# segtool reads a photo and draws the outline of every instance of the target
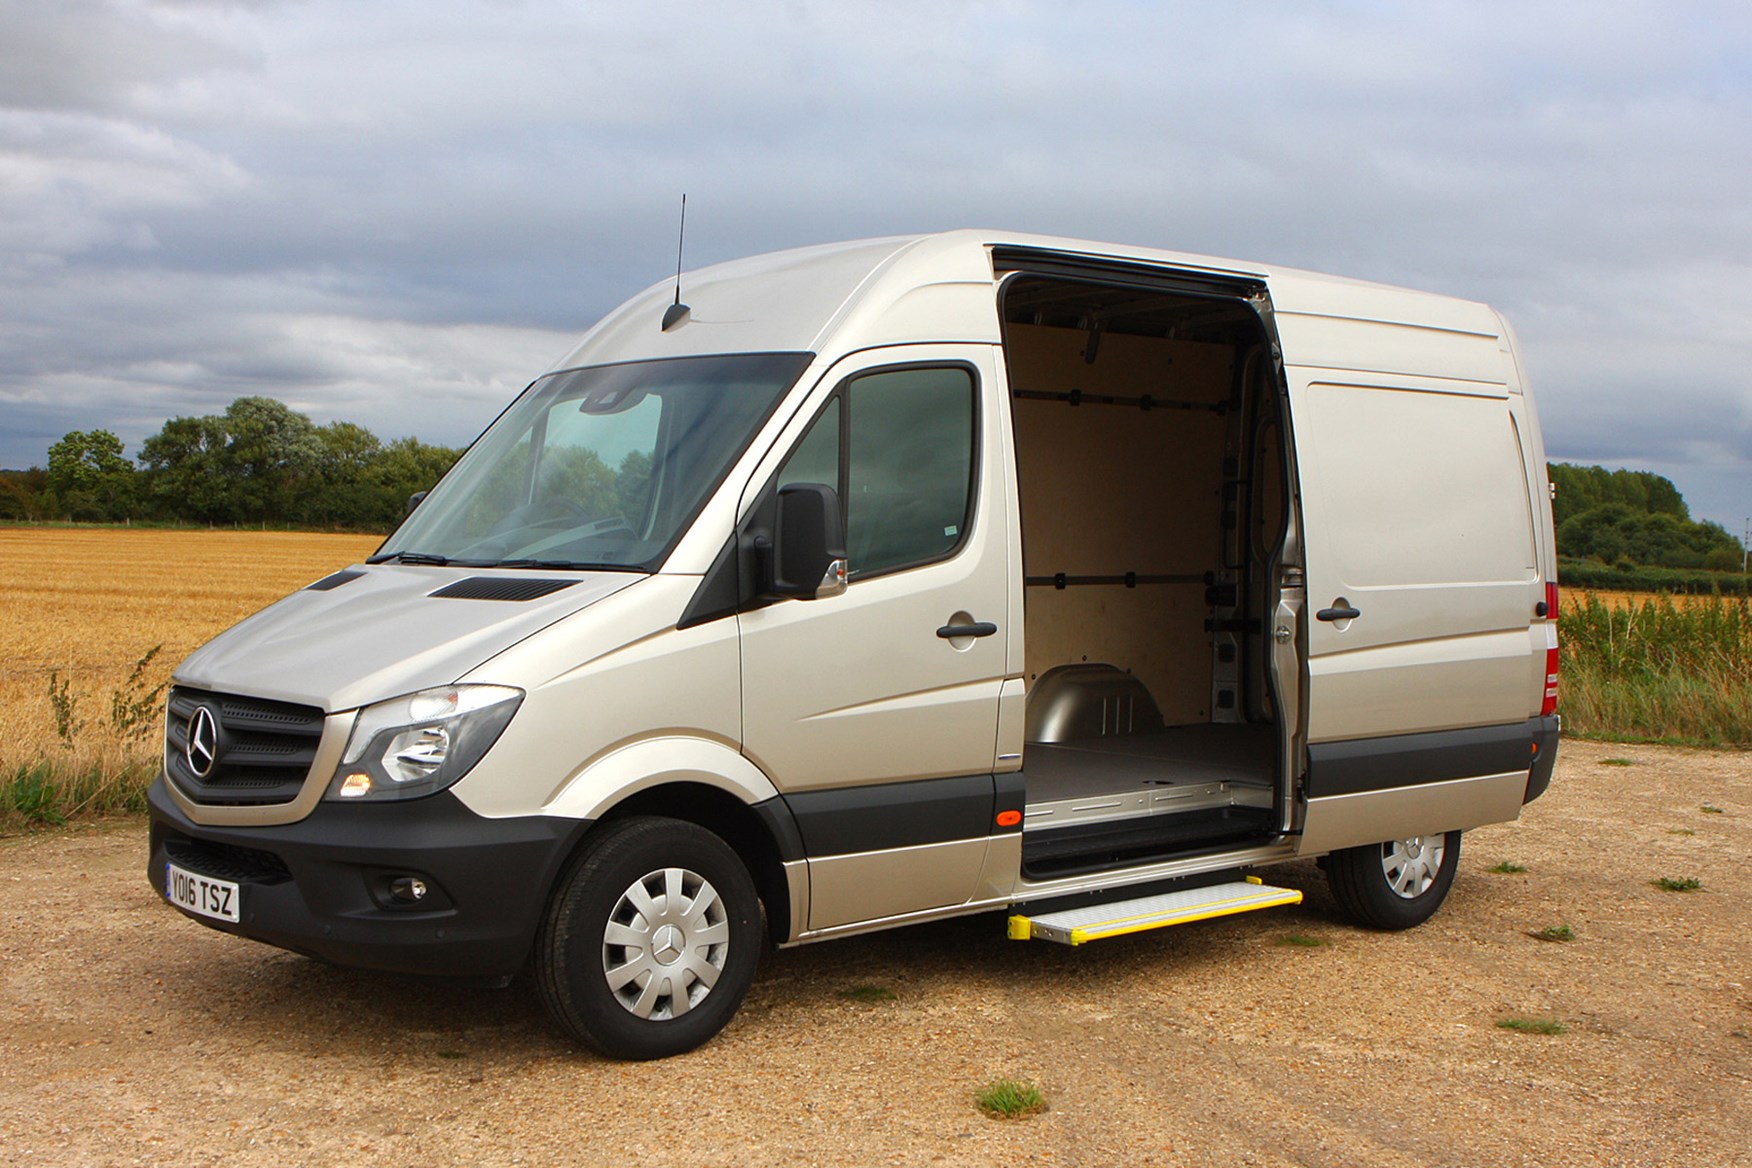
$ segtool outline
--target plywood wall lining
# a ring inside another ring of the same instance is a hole
[[[1133,408],[1018,399],[1013,402],[1020,484],[1025,572],[1029,575],[1201,574],[1218,566],[1224,418],[1215,412]],[[1055,664],[1088,660],[1129,668],[1146,684],[1169,723],[1207,720],[1211,667],[1202,588],[1195,585],[1153,585],[1130,589],[1102,586],[1026,590],[1027,671],[1031,679]],[[1012,323],[1006,331],[1006,352],[1012,388],[1216,402],[1229,395],[1235,351],[1227,346],[1119,335],[1103,336],[1094,365],[1084,362],[1085,332]]]

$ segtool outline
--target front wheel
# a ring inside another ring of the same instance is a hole
[[[1451,887],[1459,860],[1462,832],[1454,831],[1339,850],[1329,855],[1326,865],[1327,880],[1343,911],[1362,924],[1379,929],[1402,930],[1421,924],[1437,911]]]
[[[760,910],[755,885],[737,854],[716,835],[690,822],[644,815],[602,825],[563,877],[544,919],[535,955],[538,988],[550,1015],[572,1036],[605,1056],[633,1060],[660,1058],[691,1050],[715,1036],[733,1017],[752,981],[759,955]]]

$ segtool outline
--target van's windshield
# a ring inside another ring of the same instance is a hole
[[[806,352],[686,358],[593,367],[552,374],[534,383],[467,452],[370,561],[548,568],[655,569],[774,406],[811,360]]]

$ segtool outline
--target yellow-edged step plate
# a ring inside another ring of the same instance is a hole
[[[1301,903],[1300,890],[1271,887],[1250,876],[1246,880],[1043,914],[1038,916],[1014,915],[1008,919],[1010,940],[1046,940],[1075,946],[1090,941],[1267,908]]]

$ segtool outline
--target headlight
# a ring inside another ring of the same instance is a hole
[[[502,733],[525,695],[521,689],[492,685],[454,685],[427,690],[363,708],[358,713],[342,760],[324,797],[331,800],[396,800],[428,795],[447,788],[469,772]]]

